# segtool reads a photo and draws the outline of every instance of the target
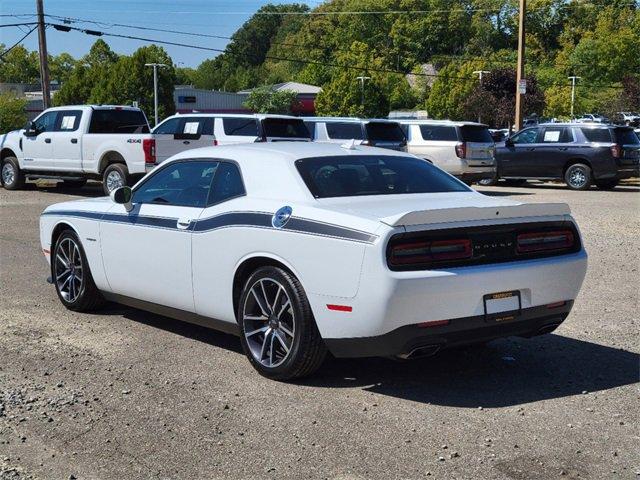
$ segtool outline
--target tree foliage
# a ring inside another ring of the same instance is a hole
[[[0,94],[0,132],[7,132],[21,128],[25,125],[27,118],[25,110],[27,102],[25,99],[16,98],[14,94],[8,92]]]
[[[245,107],[254,112],[259,113],[284,114],[291,114],[297,103],[297,92],[290,90],[285,90],[275,91],[269,87],[265,86],[254,89],[249,95],[247,99],[244,103]]]

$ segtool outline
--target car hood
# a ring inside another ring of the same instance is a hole
[[[543,203],[527,204],[483,195],[476,192],[451,192],[449,193],[437,193],[385,196],[355,197],[318,200],[324,208],[377,220],[390,226],[402,226],[463,221],[545,216],[569,215],[570,211],[568,205],[560,203]]]
[[[105,196],[105,197],[90,198],[75,200],[54,204],[47,207],[44,211],[49,212],[62,211],[105,212],[111,208],[114,204],[109,197]]]

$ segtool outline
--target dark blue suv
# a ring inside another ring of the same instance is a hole
[[[505,179],[511,185],[524,184],[528,179],[547,180],[562,180],[573,190],[586,190],[594,183],[600,189],[613,189],[621,179],[640,176],[640,140],[632,128],[623,126],[569,123],[565,124],[553,123],[539,125],[521,130],[502,143],[496,145],[497,177],[481,183],[487,185],[496,184],[499,179]]]

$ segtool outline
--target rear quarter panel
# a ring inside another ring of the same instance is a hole
[[[142,143],[144,139],[153,138],[151,134],[84,134],[82,138],[82,149],[83,169],[85,172],[100,173],[101,161],[108,152],[117,152],[125,161],[130,174],[145,173],[146,168]]]

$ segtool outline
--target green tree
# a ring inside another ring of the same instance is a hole
[[[17,45],[0,60],[0,82],[15,83],[26,83],[31,84],[38,83],[40,75],[39,68],[39,62],[37,53],[33,51],[29,51],[22,45]],[[5,51],[6,47],[4,44],[0,44],[0,51]]]
[[[244,103],[245,107],[254,112],[259,113],[284,114],[290,114],[297,103],[297,92],[288,90],[275,91],[267,85],[253,90],[249,95]]]
[[[426,104],[429,115],[435,118],[464,119],[465,115],[464,108],[464,101],[471,93],[478,83],[478,78],[474,76],[473,71],[486,69],[482,62],[475,61],[471,61],[460,64],[456,64],[452,62],[440,70],[436,79],[430,91]]]
[[[68,80],[72,74],[75,66],[76,66],[76,60],[69,54],[64,52],[56,56],[50,56],[49,60],[50,76],[51,82],[55,81],[62,84]]]
[[[27,102],[25,99],[16,98],[16,96],[8,92],[0,94],[0,131],[2,133],[18,129],[23,127],[27,121],[27,117],[25,109]]]

